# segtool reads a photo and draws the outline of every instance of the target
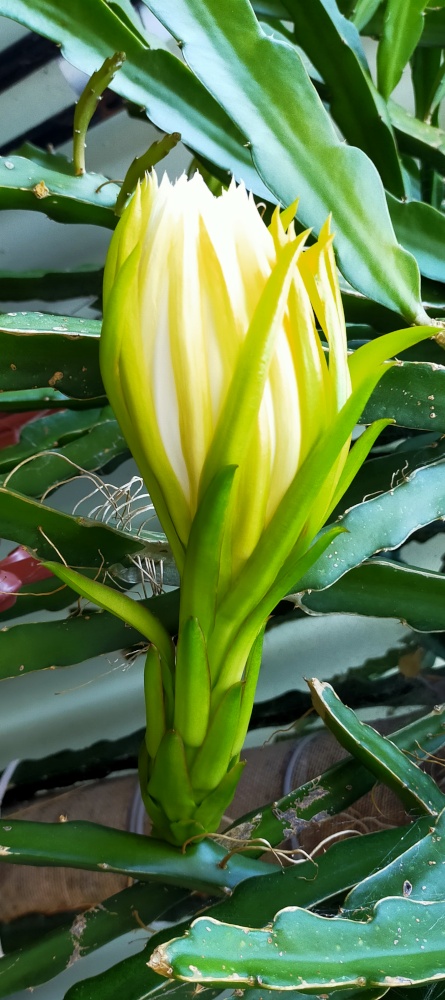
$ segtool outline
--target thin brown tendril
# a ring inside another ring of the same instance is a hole
[[[52,547],[59,557],[61,561],[66,568],[69,568],[67,563],[65,559],[60,552],[54,543],[50,539],[46,534],[41,526],[38,526],[38,530],[45,539],[49,545]]]

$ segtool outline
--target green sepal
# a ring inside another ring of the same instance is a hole
[[[152,822],[151,834],[154,838],[164,840],[178,847],[182,842],[177,840],[172,834],[172,825],[166,816],[162,808],[152,799],[150,795],[146,792],[143,799],[146,810]]]
[[[328,512],[328,517],[340,501],[344,494],[351,484],[357,473],[363,464],[377,438],[383,429],[387,426],[394,423],[394,420],[383,418],[374,422],[367,427],[354,444],[349,453],[344,467],[331,502]]]
[[[185,745],[191,747],[200,747],[205,738],[209,722],[211,685],[205,638],[197,618],[191,617],[184,622],[180,629],[177,646],[176,658],[174,727],[181,735]]]
[[[420,325],[399,330],[380,336],[358,348],[349,358],[348,362],[352,383],[353,393],[362,382],[366,383],[369,375],[377,368],[390,358],[394,357],[399,353],[427,338],[431,338],[438,332],[437,327]],[[385,368],[380,374],[384,374]]]
[[[233,465],[221,468],[211,481],[199,504],[193,521],[187,546],[181,584],[181,622],[193,614],[199,621],[204,634],[208,634],[213,624],[217,599],[222,547],[230,501],[237,466]]]
[[[148,753],[151,758],[155,757],[166,729],[164,697],[162,675],[161,661],[157,648],[150,644],[146,657],[144,673],[144,686],[146,717],[146,728],[145,741]]]
[[[170,821],[176,821],[182,818],[189,818],[193,816],[196,806],[187,766],[184,746],[181,736],[173,730],[169,730],[163,737],[153,764],[152,773],[147,788],[147,793],[162,810]]]
[[[143,796],[147,787],[149,779],[149,770],[150,764],[145,741],[143,741],[140,746],[138,758],[138,773],[141,792]]]
[[[252,711],[260,668],[262,659],[262,653],[264,634],[266,626],[265,622],[254,642],[248,657],[245,668],[243,689],[237,731],[232,750],[233,755],[239,754],[244,743]]]
[[[230,639],[228,650],[223,658],[218,682],[214,690],[217,696],[220,687],[224,689],[230,681],[236,677],[239,669],[239,663],[242,658],[249,655],[248,644],[252,642],[271,610],[285,594],[298,589],[298,581],[302,578],[338,535],[345,532],[344,526],[336,526],[323,532],[305,553],[303,543],[297,543],[275,580],[271,589],[246,618],[238,633]],[[234,746],[239,746],[240,738],[243,742],[242,731],[248,710],[248,700],[244,709],[242,705],[243,722],[240,717],[239,729]]]
[[[197,754],[190,770],[190,776],[193,788],[198,790],[198,794],[213,790],[220,782],[226,773],[233,754],[233,746],[237,734],[242,695],[243,683],[236,683],[228,689],[222,697],[209,726],[205,740]],[[200,798],[205,797],[201,794]]]
[[[161,670],[164,694],[164,700],[166,720],[166,728],[169,729],[173,728],[174,713],[175,709],[174,698],[174,675],[175,663],[167,663],[161,657]]]
[[[204,827],[193,819],[188,820],[182,820],[170,823],[170,830],[168,839],[177,846],[182,846],[188,841],[196,837],[201,837],[207,832]]]
[[[141,796],[147,813],[154,823],[154,816],[151,807],[151,800],[147,793],[147,787],[149,779],[150,769],[150,762],[146,745],[145,740],[141,744],[138,756],[138,773]],[[160,817],[163,823],[165,822],[162,813]]]
[[[309,519],[312,534],[316,534],[325,520],[328,507],[323,492],[326,481],[376,385],[394,362],[383,365],[385,359],[431,335],[432,327],[415,327],[382,336],[358,349],[349,360],[353,389],[352,394],[333,421],[331,427],[308,456],[289,487],[254,551],[242,570],[235,585],[224,599],[219,610],[220,617],[228,623],[224,640],[217,638],[222,663],[226,659],[232,643],[235,630],[232,624],[247,618],[264,600],[263,619],[292,583],[283,569],[293,544],[297,543],[302,530],[307,531]],[[283,582],[282,589],[277,586],[277,579]]]
[[[224,776],[222,780],[216,788],[201,803],[195,813],[195,819],[206,831],[211,832],[217,829],[222,817],[233,798],[237,786],[246,763],[245,761],[237,761]]]
[[[305,540],[300,539],[302,532],[307,530],[307,522],[310,517],[313,521],[315,506],[320,503],[326,481],[363,409],[372,391],[384,372],[380,370],[370,374],[366,383],[350,397],[334,420],[330,429],[308,456],[289,487],[251,556],[242,569],[234,586],[222,602],[219,610],[220,620],[228,623],[225,641],[217,640],[222,664],[227,662],[237,629],[235,624],[252,616],[257,621],[261,610],[261,620],[267,617],[276,602],[284,596],[296,576],[297,563],[303,555],[311,540],[310,536]],[[320,516],[318,525],[313,523],[313,536],[317,533],[324,518]],[[293,565],[290,574],[285,571],[292,561]]]
[[[142,604],[119,592],[95,580],[91,580],[74,570],[61,564],[45,560],[42,564],[56,576],[82,596],[135,628],[158,648],[161,655],[168,662],[172,660],[174,653],[172,641],[168,633],[159,620],[146,608]]]
[[[145,741],[143,741],[140,748],[138,760],[138,768],[141,796],[147,813],[152,823],[151,836],[165,840],[177,844],[171,835],[170,824],[163,809],[148,793],[147,789],[150,777],[150,769],[151,763],[149,759]]]
[[[273,606],[280,600],[282,595],[288,593],[292,583],[302,578],[323,554],[339,535],[347,533],[347,529],[340,525],[336,525],[323,531],[306,551],[302,550],[302,545],[297,543],[294,551],[286,561],[273,586],[267,596],[267,604]]]

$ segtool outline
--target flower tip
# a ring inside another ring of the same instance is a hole
[[[140,209],[143,204],[145,208],[147,202],[150,204],[153,198],[156,194],[159,186],[157,177],[154,167],[149,171],[146,170],[142,178],[138,179],[132,201],[136,200]]]
[[[332,243],[334,239],[335,234],[331,230],[332,216],[332,212],[330,212],[327,217],[320,230],[318,239],[319,243],[328,245]]]
[[[227,189],[228,192],[242,192],[242,196],[248,195],[249,198],[253,200],[252,192],[248,193],[245,184],[241,178],[238,182],[233,174]]]
[[[284,230],[286,231],[291,223],[295,217],[297,213],[299,203],[299,199],[297,196],[291,204],[280,213],[280,220]]]

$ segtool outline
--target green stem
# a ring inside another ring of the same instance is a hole
[[[160,139],[151,144],[147,151],[139,157],[135,157],[127,171],[119,194],[116,203],[114,211],[117,216],[121,215],[130,196],[136,187],[138,181],[142,179],[146,173],[150,171],[154,165],[164,158],[177,144],[181,138],[181,134],[175,131],[174,133],[165,135]]]
[[[85,144],[86,133],[90,122],[104,91],[110,84],[116,72],[121,68],[126,57],[125,52],[117,52],[112,56],[107,58],[99,69],[91,76],[76,105],[74,116],[73,153],[73,163],[76,176],[82,176],[85,172]]]

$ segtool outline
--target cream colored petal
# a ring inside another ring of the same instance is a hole
[[[273,444],[271,477],[265,522],[268,523],[299,467],[302,442],[302,431],[299,392],[292,354],[284,331],[277,337],[277,349],[270,368],[269,386],[273,409]]]
[[[174,241],[171,246],[167,264],[170,276],[168,295],[168,329],[169,345],[178,407],[177,416],[181,448],[187,470],[190,487],[190,502],[192,514],[195,513],[201,473],[211,438],[213,421],[208,371],[207,347],[201,303],[201,279],[198,250],[199,230],[199,216],[185,214],[177,220]]]
[[[208,372],[212,413],[212,434],[220,414],[238,357],[241,342],[239,314],[244,305],[230,293],[226,280],[226,275],[214,244],[215,230],[214,221],[207,217],[200,220],[199,259],[201,304],[203,328],[206,340],[206,362],[208,366]]]
[[[276,260],[276,252],[272,238],[261,218],[252,198],[247,195],[244,188],[241,184],[238,188],[231,187],[215,204],[218,224],[213,236],[215,249],[221,262],[231,301],[236,304],[236,314],[241,335],[246,333],[265,283]]]

